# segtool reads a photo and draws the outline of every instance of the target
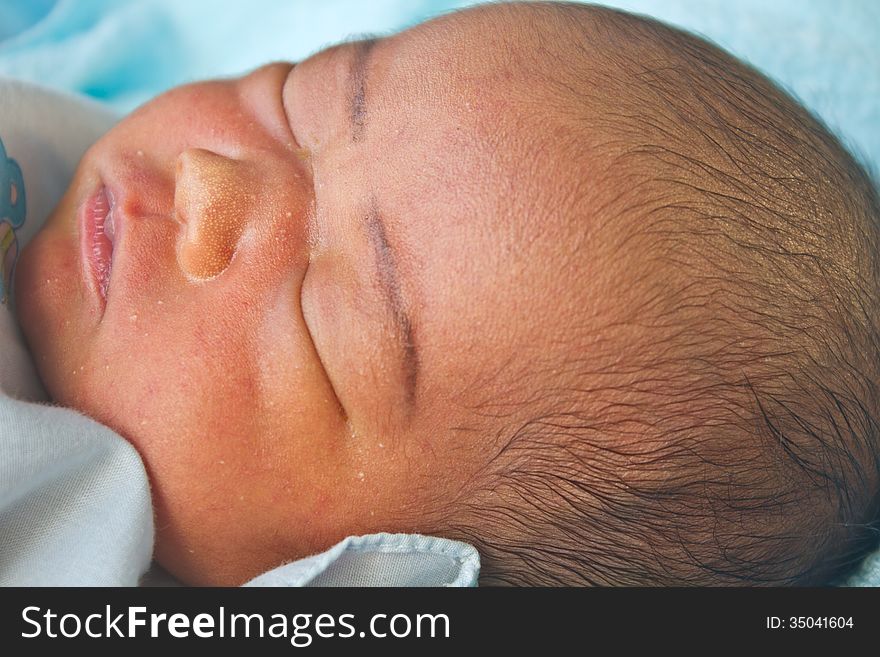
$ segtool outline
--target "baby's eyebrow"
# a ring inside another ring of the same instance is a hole
[[[368,68],[370,55],[374,47],[379,41],[379,37],[372,37],[352,44],[353,51],[352,62],[350,66],[346,87],[349,112],[349,122],[351,138],[354,142],[359,141],[363,134],[365,127],[367,114],[365,93],[366,89],[366,73]]]
[[[402,350],[402,360],[404,375],[404,387],[406,403],[410,412],[415,400],[417,379],[419,370],[420,360],[414,337],[413,323],[402,290],[396,256],[388,241],[383,216],[373,198],[366,219],[367,228],[374,252],[377,267],[379,286],[384,294],[390,315],[396,328],[395,332]]]

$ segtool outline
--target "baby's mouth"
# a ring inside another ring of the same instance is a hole
[[[88,197],[81,210],[80,220],[81,234],[81,245],[88,274],[102,299],[106,299],[110,281],[115,231],[112,194],[102,185],[92,196]]]

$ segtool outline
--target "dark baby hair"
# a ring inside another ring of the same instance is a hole
[[[522,400],[530,419],[506,423],[499,452],[459,502],[468,509],[454,528],[479,548],[484,557],[484,583],[673,585],[756,584],[781,585],[820,584],[838,581],[877,543],[878,486],[880,482],[878,311],[880,307],[880,207],[876,183],[822,123],[766,77],[702,39],[652,20],[598,7],[550,4],[530,9],[569,35],[573,53],[549,83],[552,112],[572,136],[567,167],[580,167],[610,189],[602,206],[577,209],[572,220],[587,223],[607,248],[604,257],[584,248],[572,260],[602,258],[612,275],[595,282],[616,298],[619,311],[613,320],[587,322],[577,338],[590,346],[568,364],[529,363],[532,371],[550,366],[566,373],[563,384]]]

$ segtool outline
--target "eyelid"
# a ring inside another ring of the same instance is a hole
[[[321,372],[346,423],[349,423],[349,413],[334,382],[329,370],[325,362],[315,336],[306,318],[306,314],[304,309],[303,296],[309,271],[312,269],[312,258],[310,257],[306,266],[300,285],[300,302],[299,309],[302,322],[317,360],[321,368]]]
[[[294,154],[298,160],[309,168],[311,168],[311,151],[301,145],[296,135],[294,128],[290,109],[286,100],[287,95],[285,91],[291,79],[298,67],[297,63],[294,63],[282,82],[280,90],[280,100],[283,113],[285,118],[285,122],[292,145],[292,149]]]

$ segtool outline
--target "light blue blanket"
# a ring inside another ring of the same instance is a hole
[[[0,75],[25,79],[100,99],[119,111],[126,111],[163,90],[193,79],[236,74],[274,59],[300,59],[326,45],[363,32],[391,32],[470,2],[449,0],[343,0],[316,2],[305,0],[131,0],[4,0],[0,5]],[[875,172],[880,163],[880,3],[870,0],[663,0],[610,0],[607,4],[648,14],[703,34],[770,75],[821,117],[852,151]],[[880,585],[880,552],[867,561],[863,570],[851,583]]]

